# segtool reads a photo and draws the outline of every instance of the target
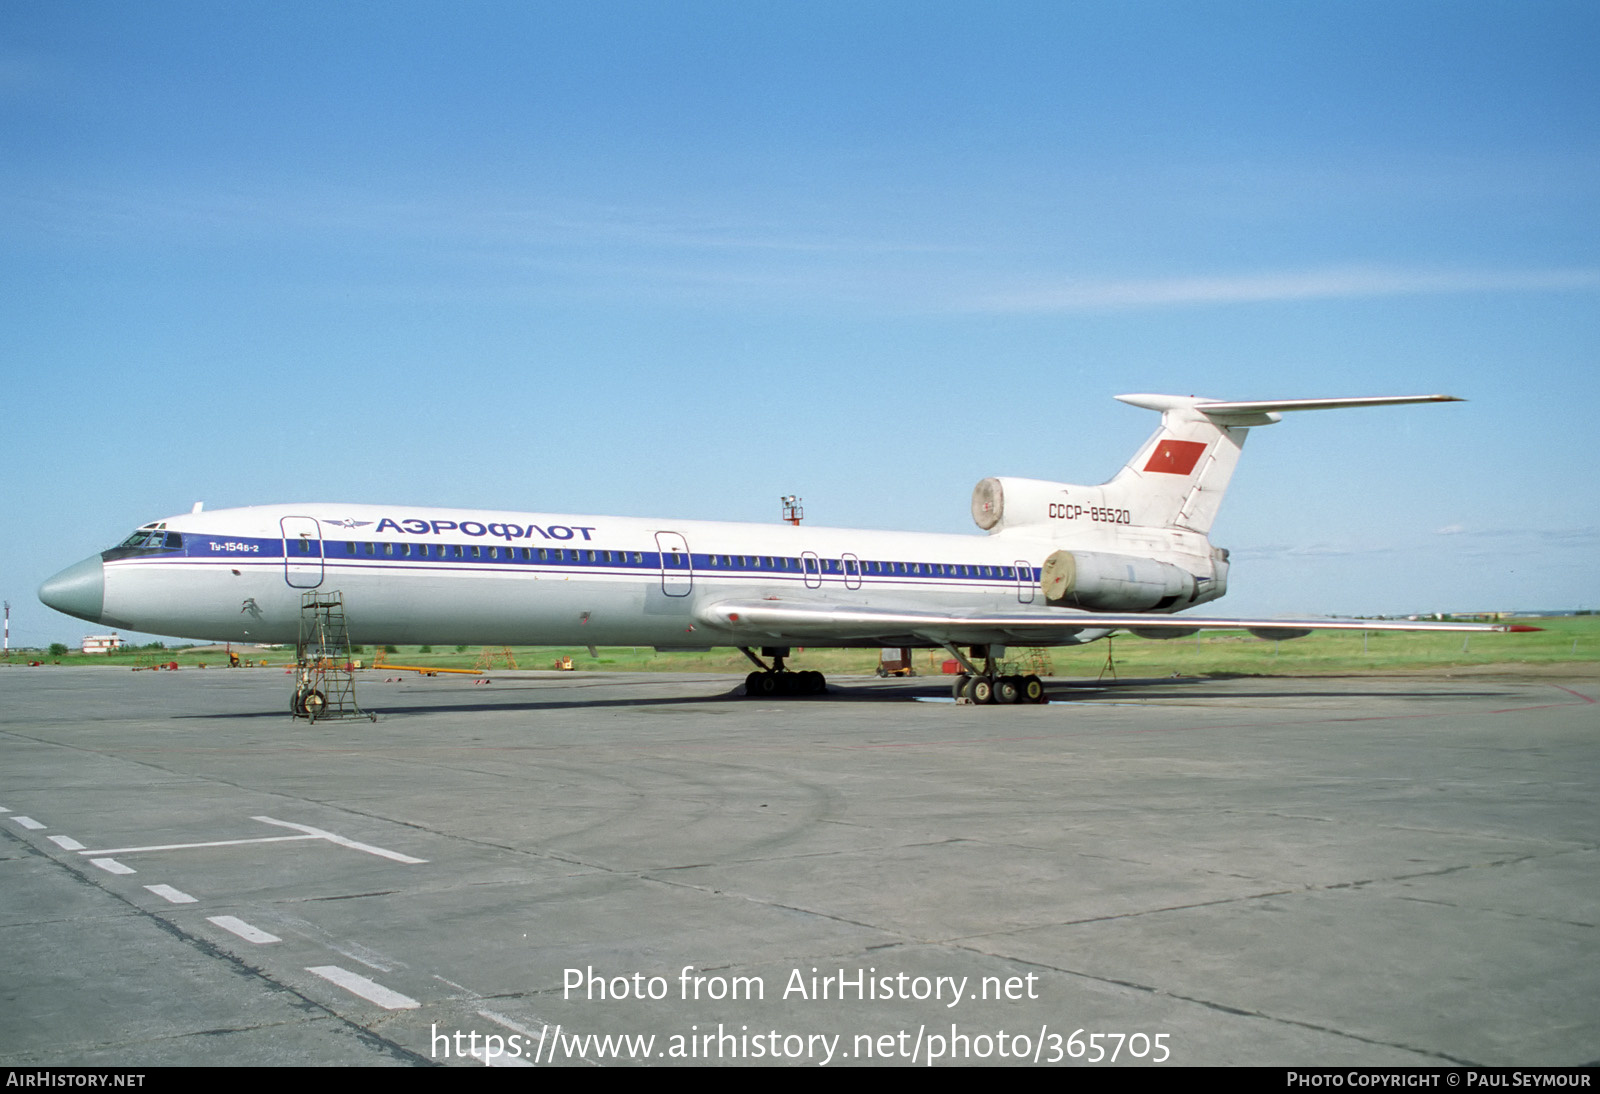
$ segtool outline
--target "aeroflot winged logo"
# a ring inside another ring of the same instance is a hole
[[[343,520],[330,520],[325,523],[348,529],[354,529],[367,526],[374,522],[368,521],[359,521],[351,519]]]
[[[1204,442],[1164,439],[1156,447],[1143,470],[1147,472],[1157,472],[1184,475],[1190,474],[1207,446]]]

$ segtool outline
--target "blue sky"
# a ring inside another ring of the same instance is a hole
[[[8,0],[0,13],[0,338],[9,534],[0,549],[14,644],[77,640],[86,627],[37,603],[38,582],[149,520],[189,510],[302,499],[775,521],[780,493],[802,494],[811,523],[966,532],[971,484],[992,473],[1096,483],[1113,474],[1155,423],[1111,395],[1149,390],[1240,398],[1451,392],[1466,404],[1302,415],[1254,434],[1213,538],[1235,551],[1228,610],[1257,614],[1590,606],[1600,600],[1600,464],[1590,401],[1600,384],[1600,7],[1588,2],[1070,3],[120,3]]]

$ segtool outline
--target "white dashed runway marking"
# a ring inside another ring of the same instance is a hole
[[[165,884],[145,885],[148,891],[174,904],[197,903],[196,898],[173,887]]]
[[[133,869],[111,858],[92,858],[91,863],[97,867],[110,873],[122,875],[131,874],[137,872]]]
[[[281,938],[260,929],[236,917],[224,915],[220,916],[206,917],[209,922],[253,944],[266,944],[280,942]]]
[[[358,996],[386,1009],[414,1009],[420,1006],[419,1002],[367,978],[338,966],[315,966],[305,970],[333,983]]]

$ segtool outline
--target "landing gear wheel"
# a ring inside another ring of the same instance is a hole
[[[969,674],[963,673],[957,676],[952,684],[952,697],[959,702],[965,695],[972,678]]]
[[[1014,706],[1022,701],[1022,689],[1020,677],[1012,675],[1007,675],[999,678],[996,690],[997,702]]]
[[[1023,702],[1034,704],[1042,704],[1046,702],[1044,687],[1041,678],[1033,673],[1022,678]]]
[[[983,705],[995,704],[995,679],[990,676],[979,676],[973,680],[970,690],[969,695],[973,703]]]
[[[798,671],[778,670],[752,671],[745,679],[744,694],[749,697],[766,698],[781,696],[819,695],[827,692],[825,675],[815,670]]]
[[[291,712],[298,717],[305,717],[313,721],[326,709],[326,700],[322,693],[314,689],[295,692],[291,702]]]

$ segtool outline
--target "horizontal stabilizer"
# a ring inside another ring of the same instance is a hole
[[[1110,483],[1100,487],[1092,505],[1130,514],[1127,523],[1147,527],[1169,527],[1204,534],[1211,528],[1250,428],[1278,423],[1287,412],[1463,401],[1445,394],[1402,396],[1368,396],[1313,399],[1229,400],[1162,394],[1124,394],[1115,397],[1126,404],[1162,413],[1161,426]]]
[[[1409,404],[1466,401],[1458,397],[1441,394],[1410,396],[1380,396],[1310,399],[1272,400],[1217,400],[1198,397],[1154,394],[1126,394],[1114,396],[1119,401],[1142,408],[1163,412],[1174,409],[1189,408],[1211,415],[1234,415],[1265,414],[1309,410],[1338,409]]]
[[[1439,402],[1465,401],[1458,397],[1440,394],[1415,396],[1387,396],[1320,399],[1226,401],[1201,401],[1195,408],[1209,415],[1220,413],[1275,413],[1306,410],[1337,409]]]

